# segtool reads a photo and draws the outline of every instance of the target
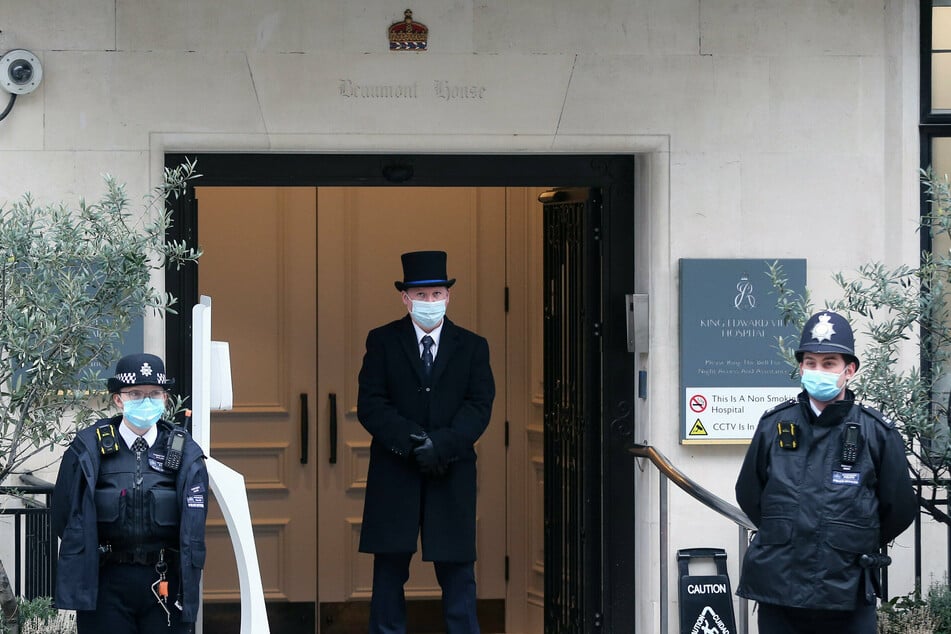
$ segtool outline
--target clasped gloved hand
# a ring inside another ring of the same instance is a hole
[[[416,461],[419,466],[422,473],[428,476],[440,476],[445,474],[447,468],[440,461],[437,455],[431,438],[424,431],[422,432],[410,435],[410,439],[415,445],[413,452]]]

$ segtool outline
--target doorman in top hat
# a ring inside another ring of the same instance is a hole
[[[366,339],[366,351],[359,376],[358,419],[373,437],[359,550],[375,555],[369,632],[376,634],[406,633],[406,610],[403,589],[420,533],[423,560],[433,562],[443,595],[443,610],[448,634],[479,633],[474,572],[476,515],[476,454],[473,446],[488,425],[495,392],[487,340],[451,322],[445,314],[454,280],[447,277],[445,251],[421,251],[402,254],[403,282],[394,282],[408,315],[371,331]]]
[[[876,597],[879,593],[880,571],[889,561],[879,549],[902,533],[917,516],[917,499],[911,484],[902,438],[891,421],[873,408],[857,403],[847,384],[859,368],[851,326],[844,317],[831,311],[820,311],[806,322],[796,354],[804,389],[797,398],[780,404],[763,414],[750,445],[736,482],[736,497],[742,509],[758,528],[743,563],[737,594],[758,602],[759,632],[774,634],[876,634]]]
[[[166,376],[162,359],[152,354],[132,354],[119,359],[114,376],[106,381],[113,403],[122,413],[79,431],[62,458],[51,505],[53,531],[61,540],[56,579],[55,602],[58,608],[76,610],[78,634],[147,634],[192,632],[199,606],[199,578],[204,564],[208,477],[201,449],[181,427],[162,419],[166,408],[167,390],[174,381]]]

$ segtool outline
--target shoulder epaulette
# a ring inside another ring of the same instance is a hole
[[[764,412],[763,417],[769,416],[774,413],[788,408],[794,405],[798,404],[798,399],[792,398],[781,402],[777,404],[768,410]]]
[[[888,428],[895,428],[895,422],[878,410],[863,403],[860,406],[863,412],[873,418],[881,424]]]

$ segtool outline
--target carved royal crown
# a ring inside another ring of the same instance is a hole
[[[390,45],[390,50],[426,50],[428,39],[428,27],[421,23],[414,21],[412,17],[412,11],[408,8],[404,13],[404,20],[400,22],[392,23],[388,29],[388,33]]]

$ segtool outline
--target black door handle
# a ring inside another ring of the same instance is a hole
[[[329,393],[329,432],[330,436],[329,441],[330,455],[329,460],[330,464],[336,464],[337,460],[337,416],[336,393]]]
[[[300,393],[300,440],[301,444],[300,451],[300,464],[307,464],[308,460],[309,428],[308,398],[306,393]]]

